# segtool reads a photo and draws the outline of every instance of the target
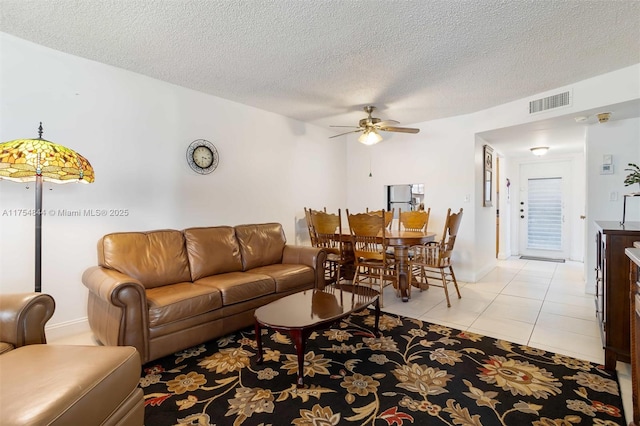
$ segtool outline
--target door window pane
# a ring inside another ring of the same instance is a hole
[[[527,248],[531,249],[550,250],[562,250],[562,178],[539,178],[539,179],[528,179],[528,219]]]

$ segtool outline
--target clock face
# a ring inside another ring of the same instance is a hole
[[[214,159],[212,151],[206,146],[198,146],[194,151],[192,155],[195,164],[204,169],[208,168],[212,164]]]
[[[214,145],[208,141],[203,139],[199,139],[192,142],[187,149],[187,159],[188,163],[193,170],[200,174],[207,174],[215,170],[219,162],[219,158],[218,153]]]

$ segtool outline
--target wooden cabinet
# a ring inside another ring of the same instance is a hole
[[[631,307],[630,311],[631,321],[631,335],[630,339],[631,345],[630,352],[631,356],[632,390],[632,398],[633,414],[631,426],[640,426],[640,348],[640,242],[634,242],[634,248],[626,249],[627,256],[631,259],[630,272],[630,297]]]
[[[596,240],[597,244],[596,279],[596,312],[601,328],[601,332],[605,354],[605,368],[611,370],[616,369],[616,361],[630,362],[630,287],[629,280],[630,260],[625,253],[625,249],[633,246],[634,242],[640,241],[640,222],[626,222],[623,227],[619,222],[609,221],[596,221],[597,233]]]

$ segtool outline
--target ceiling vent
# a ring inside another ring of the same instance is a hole
[[[529,113],[533,114],[557,108],[571,106],[571,91],[567,91],[558,94],[539,99],[534,100],[529,102]]]

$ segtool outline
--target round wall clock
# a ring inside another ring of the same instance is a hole
[[[219,158],[217,150],[211,142],[203,139],[199,139],[193,141],[188,147],[186,155],[189,166],[196,172],[200,174],[208,174],[214,171],[217,167],[219,163]]]

